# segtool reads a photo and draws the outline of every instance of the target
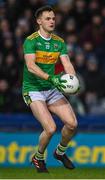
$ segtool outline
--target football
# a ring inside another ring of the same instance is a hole
[[[64,93],[69,94],[75,94],[77,91],[80,85],[79,86],[79,81],[77,77],[75,75],[69,74],[65,74],[61,76],[62,81],[63,80],[64,80],[68,81],[65,83],[61,83],[65,85],[63,86],[66,86],[66,88],[63,88]]]

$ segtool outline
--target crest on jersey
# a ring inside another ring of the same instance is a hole
[[[58,49],[58,44],[54,44],[54,48],[57,49]]]

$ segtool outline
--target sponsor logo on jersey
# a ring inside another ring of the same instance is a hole
[[[40,51],[36,51],[36,61],[37,63],[50,64],[56,63],[58,59],[60,53],[58,52],[54,52]]]

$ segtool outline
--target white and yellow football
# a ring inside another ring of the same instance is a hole
[[[80,86],[79,81],[77,77],[77,76],[70,74],[65,74],[61,76],[62,81],[63,80],[66,80],[68,82],[61,83],[65,86],[67,87],[65,88],[63,88],[64,93],[69,94],[75,94],[79,88]]]

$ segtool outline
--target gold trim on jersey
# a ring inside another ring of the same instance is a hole
[[[63,42],[64,42],[64,40],[58,36],[54,34],[53,33],[51,37],[53,38],[51,39],[57,40]]]
[[[58,58],[60,53],[58,52],[52,52],[40,51],[36,51],[35,55],[36,57],[35,62],[39,63],[48,64],[53,64],[57,62]]]
[[[39,36],[38,32],[35,32],[33,33],[29,36],[26,38],[31,40],[38,37]]]

